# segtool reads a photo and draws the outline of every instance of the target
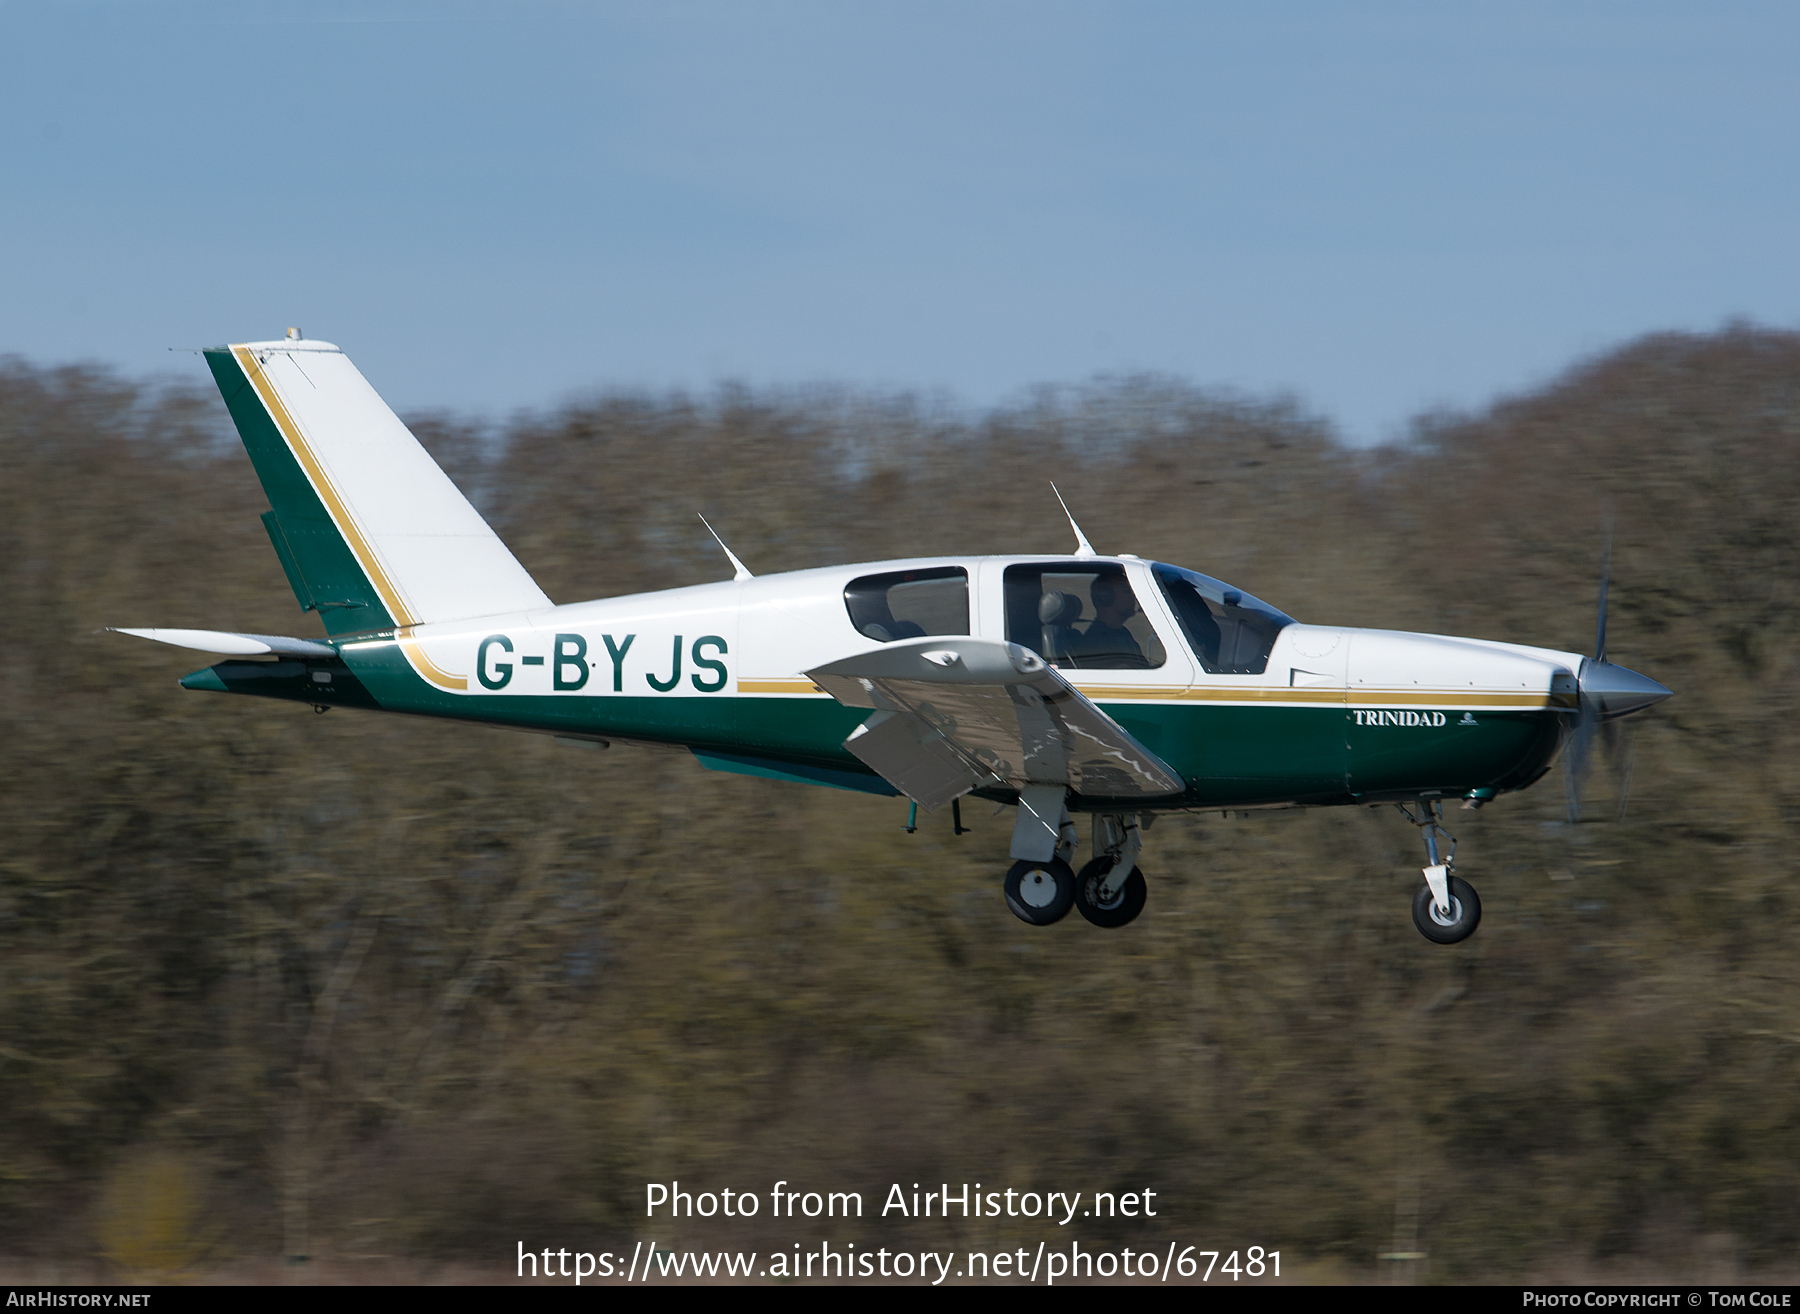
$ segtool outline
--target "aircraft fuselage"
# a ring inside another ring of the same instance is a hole
[[[352,706],[511,727],[585,741],[632,741],[685,746],[710,767],[890,794],[898,793],[844,746],[868,712],[841,704],[803,673],[878,646],[850,610],[862,581],[964,579],[967,623],[956,631],[1042,651],[1056,640],[1021,617],[1019,589],[1036,588],[1028,603],[1073,580],[1091,611],[1099,578],[1125,576],[1136,604],[1129,657],[1074,655],[1054,662],[1063,677],[1182,777],[1183,792],[1151,802],[1075,794],[1068,805],[1076,812],[1349,804],[1424,797],[1485,799],[1532,783],[1553,760],[1575,703],[1580,654],[1472,639],[1292,622],[1282,615],[1259,662],[1205,651],[1178,615],[1167,569],[1129,557],[1045,556],[910,559],[816,569],[335,638],[336,660],[225,661],[182,680],[187,687],[266,695],[324,706]],[[978,788],[976,794],[1012,802],[1016,791]],[[1075,646],[1085,637],[1079,616],[1066,630]],[[1084,633],[1097,634],[1102,620],[1089,616]]]

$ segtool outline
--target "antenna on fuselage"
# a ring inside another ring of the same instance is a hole
[[[1068,519],[1077,540],[1077,550],[1075,555],[1079,557],[1093,557],[1098,555],[1083,533],[1053,481],[1052,488]]]
[[[755,577],[751,573],[724,542],[703,515],[698,515],[703,524],[725,554],[734,568],[734,580],[747,580]]]

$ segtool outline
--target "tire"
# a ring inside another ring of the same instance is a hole
[[[1096,897],[1101,884],[1114,865],[1113,858],[1102,856],[1087,863],[1076,877],[1074,903],[1081,916],[1095,926],[1109,929],[1123,926],[1134,920],[1143,910],[1147,897],[1147,885],[1140,866],[1134,869],[1126,879],[1123,886],[1108,903],[1101,904]]]
[[[1473,887],[1459,877],[1450,876],[1448,887],[1451,904],[1452,921],[1442,921],[1435,909],[1430,885],[1422,885],[1413,902],[1413,920],[1421,934],[1434,943],[1451,944],[1460,942],[1474,933],[1481,918],[1481,905]]]
[[[1074,901],[1075,879],[1068,865],[1060,859],[1053,858],[1045,862],[1019,860],[1008,872],[1003,885],[1008,908],[1022,920],[1033,925],[1051,925],[1066,916]]]

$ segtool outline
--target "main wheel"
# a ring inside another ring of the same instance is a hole
[[[1107,901],[1101,901],[1098,892],[1114,865],[1114,858],[1102,856],[1090,860],[1075,878],[1074,906],[1086,920],[1099,927],[1114,928],[1126,925],[1137,917],[1144,908],[1147,896],[1147,886],[1140,867],[1134,868],[1122,885]]]
[[[1448,918],[1436,907],[1429,884],[1421,886],[1413,901],[1413,919],[1417,928],[1427,939],[1440,944],[1457,943],[1469,937],[1477,928],[1481,915],[1481,905],[1473,887],[1459,877],[1451,876],[1448,883],[1450,910]]]
[[[1074,901],[1076,881],[1068,865],[1060,859],[1053,858],[1045,862],[1020,860],[1008,871],[1004,885],[1006,901],[1014,915],[1033,925],[1049,925],[1065,917]]]

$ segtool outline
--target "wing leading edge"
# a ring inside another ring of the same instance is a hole
[[[895,787],[930,811],[977,788],[1062,785],[1087,795],[1107,798],[1162,797],[1183,791],[1181,777],[1072,686],[1036,654],[1015,644],[964,636],[916,639],[892,644],[817,668],[805,674],[842,704],[876,711],[845,743],[846,748]]]

